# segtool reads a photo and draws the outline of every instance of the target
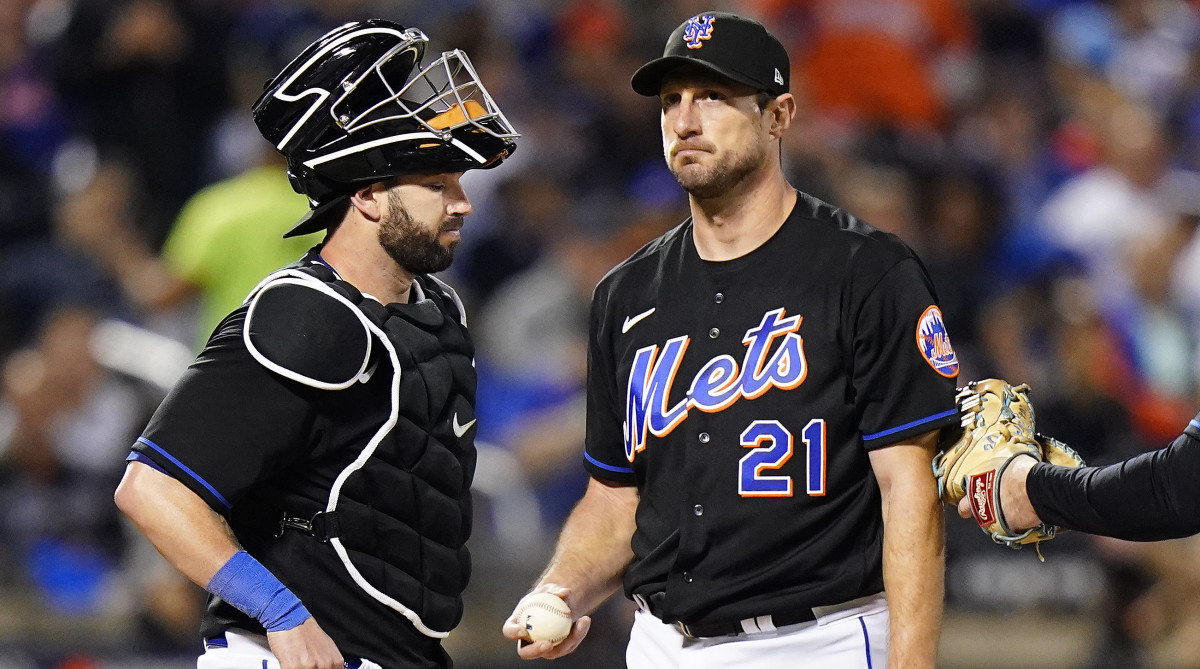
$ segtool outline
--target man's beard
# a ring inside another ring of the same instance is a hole
[[[414,274],[429,274],[444,270],[451,265],[457,240],[448,247],[439,242],[439,238],[444,222],[435,230],[431,231],[414,221],[396,193],[388,192],[390,213],[381,220],[378,235],[380,244],[389,255],[404,269]]]
[[[712,166],[702,167],[695,163],[678,168],[672,163],[668,163],[670,168],[678,183],[690,194],[698,199],[706,199],[720,196],[728,192],[764,163],[766,156],[766,148],[762,146],[749,146],[745,151],[727,154],[723,160]]]

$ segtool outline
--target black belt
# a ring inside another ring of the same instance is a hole
[[[769,631],[774,628],[814,621],[816,616],[812,608],[799,608],[737,621],[718,623],[709,623],[693,625],[681,622],[675,623],[685,637],[693,638],[714,637],[726,636],[758,631]],[[764,629],[763,624],[768,625]]]

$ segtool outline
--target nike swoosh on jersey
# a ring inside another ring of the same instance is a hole
[[[626,333],[636,324],[653,313],[657,308],[650,308],[650,309],[632,317],[626,317],[622,327],[622,334]]]
[[[452,428],[457,438],[462,438],[469,429],[475,424],[477,419],[473,419],[464,425],[459,424],[457,413],[455,413],[452,420]]]

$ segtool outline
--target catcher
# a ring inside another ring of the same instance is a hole
[[[933,464],[941,499],[946,503],[957,506],[963,518],[973,516],[984,531],[996,542],[1015,548],[1053,538],[1058,530],[1057,525],[1036,519],[1031,522],[1028,515],[1013,516],[1012,501],[1006,496],[1012,487],[1008,484],[1016,471],[1027,472],[1034,463],[1047,463],[1067,469],[1080,468],[1084,463],[1075,451],[1058,441],[1035,433],[1035,418],[1027,384],[1013,386],[996,378],[971,383],[960,389],[956,399],[962,414],[962,430],[957,439],[936,456]]]

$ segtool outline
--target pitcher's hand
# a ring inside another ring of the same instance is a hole
[[[517,653],[523,659],[555,659],[569,654],[574,651],[586,636],[590,628],[591,620],[590,616],[582,616],[575,620],[568,636],[562,641],[555,645],[547,641],[530,642],[525,629],[517,620],[516,615],[521,608],[524,598],[517,604],[509,618],[505,622],[502,629],[503,635],[507,638],[517,641]],[[526,597],[536,593],[548,592],[562,598],[570,606],[570,589],[554,584],[544,584],[527,594]]]

